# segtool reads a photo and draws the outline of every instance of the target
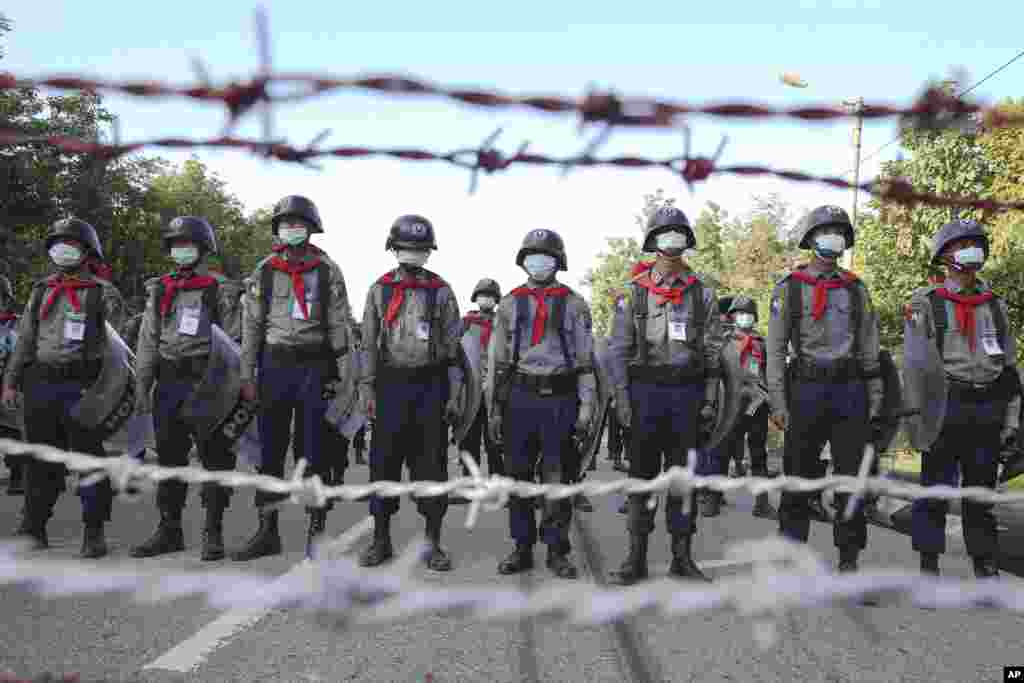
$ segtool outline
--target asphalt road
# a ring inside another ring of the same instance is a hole
[[[136,604],[115,593],[86,599],[43,598],[18,587],[0,586],[0,669],[26,678],[44,672],[81,674],[81,681],[140,681],[158,683],[184,681],[567,681],[629,681],[621,647],[611,626],[579,628],[552,621],[480,623],[456,616],[427,616],[383,626],[341,630],[295,611],[279,610],[259,615],[222,613],[193,598],[156,605]],[[840,608],[794,611],[779,622],[780,640],[764,652],[753,642],[751,621],[732,611],[721,610],[670,620],[643,615],[631,619],[641,646],[664,681],[1002,681],[1002,666],[1024,663],[1024,617],[988,609],[924,610],[897,602],[855,611],[882,635],[876,643]],[[475,529],[464,528],[466,507],[451,507],[443,539],[456,564],[451,574],[418,573],[439,587],[456,584],[517,585],[521,578],[498,576],[495,565],[511,549],[505,512],[483,512]],[[695,557],[714,578],[747,570],[723,562],[723,547],[732,542],[776,534],[776,522],[751,517],[751,497],[732,493],[721,517],[701,520]],[[157,516],[151,497],[138,502],[117,502],[109,534],[113,557],[94,562],[97,573],[114,560],[125,560],[131,545],[144,539],[156,525]],[[616,567],[626,555],[624,517],[617,513],[618,497],[595,499],[595,512],[583,513],[596,538],[598,558],[607,570]],[[285,554],[249,563],[252,571],[283,575],[302,561],[306,516],[298,506],[288,506],[281,515]],[[862,566],[916,569],[917,561],[906,536],[873,525]],[[78,499],[65,494],[49,527],[52,547],[47,556],[70,560],[78,550],[81,529]],[[255,527],[251,493],[237,494],[226,518],[226,542],[232,547],[240,545]],[[198,560],[202,512],[193,489],[186,514],[186,551],[171,557],[185,568],[210,567]],[[328,532],[336,536],[366,518],[366,504],[338,505],[329,517]],[[395,524],[395,541],[400,547],[422,528],[415,506],[404,500]],[[953,535],[942,566],[946,576],[971,576],[961,538]],[[651,545],[653,574],[665,575],[671,557],[661,515]],[[831,527],[815,523],[810,545],[834,560]],[[15,525],[21,499],[0,496],[0,512],[8,528]],[[536,583],[556,581],[543,566],[543,551],[537,552],[538,566],[528,579]],[[351,467],[348,482],[366,481],[366,466]],[[617,476],[602,458],[599,480]],[[574,558],[585,569],[578,535],[574,539]],[[228,560],[216,565],[238,568]],[[585,570],[581,580],[594,580]]]

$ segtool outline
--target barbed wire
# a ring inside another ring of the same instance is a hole
[[[517,166],[559,167],[564,172],[576,168],[611,167],[622,169],[661,169],[680,177],[692,192],[694,183],[706,181],[712,175],[731,175],[745,177],[769,176],[788,181],[820,184],[839,189],[858,189],[886,201],[905,205],[924,204],[939,207],[956,207],[995,211],[1023,210],[1024,201],[1003,201],[917,191],[910,182],[897,177],[855,184],[841,177],[817,175],[795,170],[783,170],[757,165],[717,165],[722,146],[714,158],[687,155],[655,159],[640,156],[594,157],[587,150],[582,156],[558,157],[525,152],[525,144],[513,155],[507,156],[488,144],[477,148],[465,148],[442,153],[418,148],[379,148],[360,146],[321,148],[314,146],[296,147],[281,143],[270,144],[256,140],[228,136],[204,139],[168,137],[123,144],[108,144],[67,136],[33,136],[8,128],[0,128],[0,145],[45,145],[70,153],[93,155],[105,159],[112,159],[150,147],[176,149],[201,148],[245,150],[262,157],[316,167],[312,160],[330,157],[349,160],[385,157],[410,162],[442,162],[471,172],[470,193],[475,192],[479,172],[489,175]]]

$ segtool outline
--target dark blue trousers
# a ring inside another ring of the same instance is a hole
[[[686,467],[690,450],[697,448],[699,410],[703,402],[705,387],[704,382],[678,385],[660,385],[642,382],[632,382],[630,388],[632,417],[629,473],[632,478],[653,479],[672,466]],[[682,509],[683,497],[676,495],[668,494],[665,510],[667,531],[673,536],[694,534],[696,529],[696,491],[690,493],[690,514],[684,514]],[[630,533],[645,535],[653,532],[655,511],[647,508],[648,494],[630,494],[631,511],[628,524]],[[708,474],[698,467],[699,474]]]
[[[834,383],[810,382],[794,380],[790,386],[789,423],[785,437],[784,458],[784,474],[816,479],[822,477],[821,452],[826,442],[830,442],[833,470],[836,475],[857,476],[869,436],[868,411],[866,384],[863,380]],[[807,542],[810,529],[810,493],[782,492],[779,511],[780,533],[797,542]],[[850,494],[838,493],[833,497],[836,510],[834,526],[834,542],[837,547],[861,550],[866,546],[867,525],[862,502],[857,505],[850,521],[844,521],[843,514]]]
[[[101,439],[78,425],[70,415],[70,411],[81,398],[88,384],[77,381],[55,383],[42,381],[30,365],[26,370],[24,381],[25,438],[28,442],[45,444],[58,448],[100,457],[107,457]],[[68,472],[64,465],[32,459],[27,462],[25,504],[26,517],[40,523],[45,523],[50,517],[58,497],[66,488],[65,478]],[[98,525],[110,520],[112,508],[112,490],[109,477],[92,485],[79,487],[78,492],[82,502],[83,522],[87,525]]]
[[[180,416],[181,405],[191,394],[198,379],[161,378],[156,385],[153,416],[158,460],[159,465],[167,467],[183,467],[189,464],[188,458],[193,442],[195,442],[200,462],[207,469],[213,471],[226,471],[235,469],[235,454],[227,449],[215,453],[204,443],[197,440]],[[159,509],[179,513],[186,502],[188,483],[177,480],[165,480],[158,483],[157,504]],[[214,504],[226,506],[232,490],[211,482],[202,486],[201,499],[205,507]]]
[[[259,375],[259,392],[260,404],[259,427],[262,444],[262,462],[259,470],[261,474],[283,478],[287,452],[291,437],[293,418],[296,431],[296,439],[293,447],[296,459],[305,458],[307,465],[305,475],[310,476],[317,474],[326,479],[328,459],[321,444],[327,403],[324,396],[324,386],[328,376],[327,362],[309,362],[300,364],[289,362],[275,361],[271,354],[264,353]],[[282,500],[288,496],[257,491],[255,495],[255,505],[261,506]]]
[[[957,486],[961,473],[963,486],[981,486],[995,489],[996,484],[1000,438],[1007,405],[1007,400],[963,400],[951,392],[941,433],[929,452],[922,454],[921,482],[922,486],[939,485]],[[919,499],[912,503],[912,547],[916,552],[944,554],[946,548],[945,521],[949,506],[948,501]],[[997,523],[990,504],[964,500],[962,504],[963,533],[968,554],[974,557],[994,558],[997,552]]]
[[[376,417],[369,457],[370,481],[401,481],[403,464],[409,468],[411,481],[425,481],[442,482],[447,480],[447,427],[442,423],[447,387],[447,369],[442,367],[405,373],[395,369],[379,371],[375,387],[376,401]],[[417,498],[416,503],[420,514],[429,521],[440,522],[447,509],[447,496]],[[387,517],[398,511],[400,502],[397,497],[383,497],[371,496],[369,506],[371,515]]]
[[[542,396],[522,386],[513,385],[503,418],[505,452],[505,466],[509,477],[522,481],[536,481],[538,468],[541,483],[569,484],[573,482],[578,473],[578,458],[572,438],[578,409],[576,393]],[[572,513],[571,499],[552,500],[544,497],[539,534],[542,542],[555,552],[566,553],[570,552],[569,529]],[[537,542],[538,532],[533,500],[511,497],[509,507],[509,521],[511,538],[519,545],[532,545]]]

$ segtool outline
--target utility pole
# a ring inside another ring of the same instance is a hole
[[[853,133],[853,142],[855,151],[852,210],[851,215],[851,220],[856,235],[858,219],[858,200],[862,142],[863,114],[864,101],[862,96],[851,100],[844,101],[844,105],[856,114],[856,123]],[[845,251],[843,267],[849,270],[852,266],[853,254],[853,247]]]

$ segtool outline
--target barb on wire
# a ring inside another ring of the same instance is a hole
[[[195,467],[165,467],[140,463],[131,457],[103,458],[60,450],[50,446],[0,439],[0,455],[24,455],[49,462],[63,464],[73,471],[90,473],[88,481],[97,481],[107,475],[119,491],[130,487],[145,488],[164,480],[177,480],[195,484],[214,482],[229,488],[255,488],[266,492],[290,495],[292,502],[305,506],[323,507],[329,500],[357,501],[371,496],[388,497],[461,495],[472,501],[500,506],[512,495],[527,498],[541,496],[554,500],[570,498],[580,494],[590,497],[617,494],[642,493],[707,488],[725,493],[742,489],[755,494],[780,491],[804,493],[828,490],[849,493],[871,493],[905,499],[970,500],[986,503],[1007,504],[1024,502],[1024,492],[1001,493],[984,487],[923,486],[879,477],[832,476],[815,479],[785,476],[773,478],[747,477],[732,479],[719,475],[696,475],[691,465],[686,469],[674,467],[652,480],[625,479],[564,484],[539,484],[497,476],[483,477],[478,467],[474,476],[439,482],[403,482],[379,481],[363,484],[325,486],[319,476],[304,477],[306,462],[301,458],[290,479],[232,471],[211,471]]]
[[[261,141],[229,137],[195,140],[183,138],[161,138],[126,144],[105,144],[64,136],[32,136],[13,129],[0,127],[0,146],[38,144],[53,146],[66,152],[113,158],[136,152],[147,147],[180,149],[185,148],[211,148],[243,150],[284,161],[317,167],[309,162],[316,158],[333,157],[343,159],[387,157],[403,161],[444,162],[473,172],[470,189],[476,191],[475,174],[481,171],[490,174],[517,165],[568,167],[613,167],[621,169],[662,169],[677,175],[690,186],[715,174],[726,174],[746,177],[769,176],[794,182],[817,183],[840,189],[858,189],[887,201],[906,205],[923,204],[940,207],[959,207],[994,211],[1023,210],[1024,201],[1000,201],[963,196],[948,196],[916,191],[908,180],[890,179],[854,184],[841,177],[815,175],[793,170],[781,170],[755,165],[718,166],[717,162],[728,140],[724,137],[713,157],[677,157],[658,159],[630,156],[594,158],[587,149],[581,156],[559,158],[525,152],[528,143],[523,143],[514,156],[504,156],[497,150],[486,147],[465,149],[444,153],[412,148],[380,148],[356,147],[318,148],[315,143],[322,141],[327,132],[320,133],[308,146],[299,148],[282,143],[267,144]],[[467,155],[473,155],[474,161],[465,161]],[[591,144],[600,142],[600,134]]]

